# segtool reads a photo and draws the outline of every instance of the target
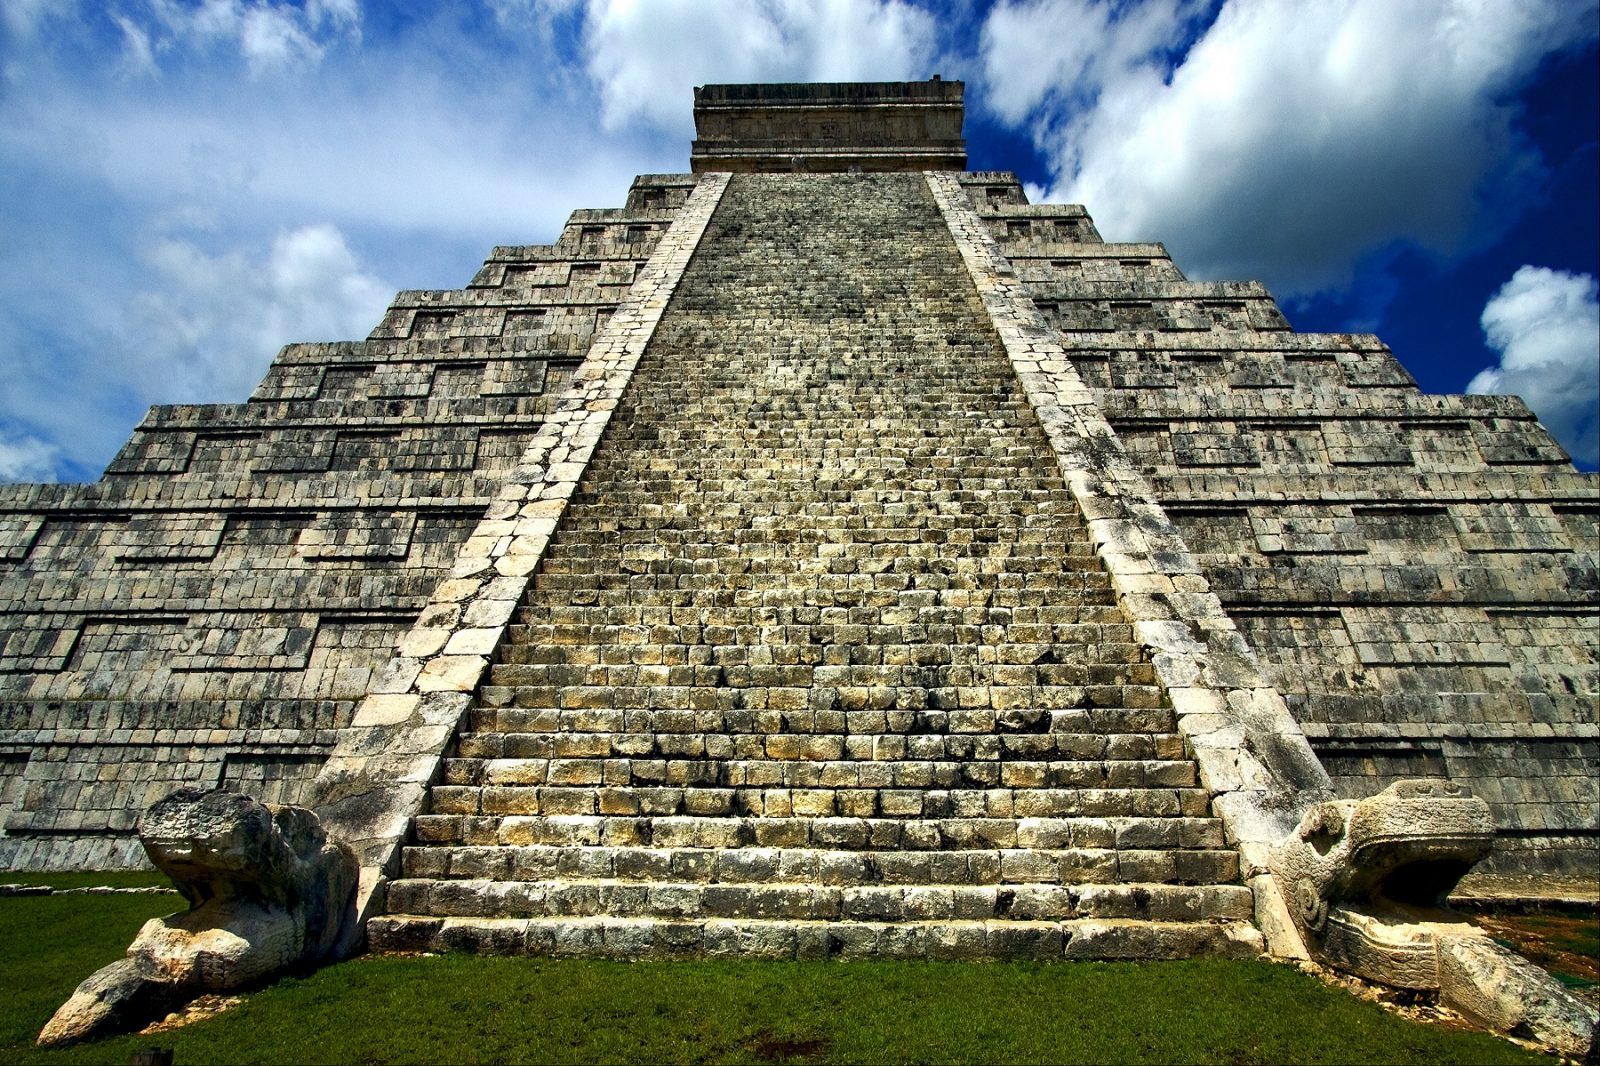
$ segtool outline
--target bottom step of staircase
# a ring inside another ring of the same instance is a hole
[[[1205,955],[1238,958],[1253,957],[1265,950],[1261,933],[1247,921],[1167,922],[1127,919],[1083,919],[1060,921],[952,921],[891,923],[738,919],[675,920],[615,917],[455,918],[398,914],[374,918],[367,927],[370,948],[382,952],[412,951],[622,959],[626,960],[704,957],[765,959],[904,958],[943,960],[1169,960]]]

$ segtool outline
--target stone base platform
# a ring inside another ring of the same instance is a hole
[[[368,926],[369,945],[376,951],[445,951],[526,956],[611,958],[625,960],[704,957],[797,960],[893,958],[941,960],[1170,960],[1205,955],[1235,958],[1252,958],[1264,951],[1262,936],[1248,921],[1154,922],[1136,919],[1079,919],[1063,921],[979,920],[905,922],[800,921],[745,918],[676,921],[658,918],[584,917],[548,918],[451,918],[391,915],[374,919]]]

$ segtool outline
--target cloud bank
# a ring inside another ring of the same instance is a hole
[[[1507,188],[1536,174],[1541,163],[1517,131],[1518,113],[1510,98],[1548,56],[1596,39],[1595,3],[1569,0],[1442,0],[1436,3],[1396,3],[1391,0],[1323,0],[1309,4],[1229,0],[1181,56],[1184,39],[1208,16],[1204,5],[1176,0],[1134,6],[1083,0],[1028,0],[1000,5],[986,23],[981,51],[989,105],[1004,122],[1027,124],[1058,176],[1051,198],[1086,203],[1108,239],[1161,239],[1195,277],[1263,277],[1282,295],[1307,294],[1348,285],[1360,261],[1402,243],[1439,256],[1454,256],[1497,235]]]
[[[588,72],[600,90],[602,123],[613,130],[641,120],[684,138],[691,129],[691,101],[686,88],[695,84],[759,81],[921,80],[931,75],[937,28],[935,16],[900,0],[662,0],[648,4],[619,0],[593,0],[588,9],[585,40]]]

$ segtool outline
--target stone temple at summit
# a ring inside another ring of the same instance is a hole
[[[462,289],[401,292],[366,340],[287,344],[246,403],[153,407],[97,483],[0,486],[0,865],[16,870],[139,866],[138,814],[179,786],[221,787],[310,808],[360,856],[369,938],[381,946],[619,951],[618,943],[713,951],[721,936],[793,956],[823,929],[834,953],[936,954],[976,925],[980,956],[1260,950],[1257,846],[1290,829],[1310,801],[1374,796],[1401,779],[1447,782],[1488,803],[1495,845],[1461,890],[1550,899],[1600,872],[1599,492],[1516,397],[1423,395],[1377,337],[1295,332],[1260,283],[1189,281],[1159,243],[1105,243],[1084,206],[1029,203],[1012,173],[966,171],[961,82],[712,86],[697,89],[690,173],[639,175],[621,207],[575,210],[555,244],[497,247]]]

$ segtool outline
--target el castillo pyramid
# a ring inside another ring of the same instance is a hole
[[[153,408],[98,483],[0,487],[0,865],[17,870],[138,865],[137,815],[180,785],[234,788],[269,802],[306,804],[361,856],[368,935],[380,946],[526,951],[1125,956],[1257,952],[1260,854],[1314,798],[1371,796],[1399,779],[1447,779],[1489,803],[1496,851],[1473,877],[1527,897],[1553,896],[1599,871],[1600,491],[1515,397],[1424,395],[1374,336],[1296,333],[1259,283],[1188,281],[1160,244],[1106,244],[1083,206],[1028,204],[1013,174],[965,171],[960,82],[919,83],[711,86],[697,89],[691,173],[638,176],[623,207],[575,211],[555,245],[497,247],[463,289],[401,292],[367,340],[287,345],[247,403]]]

